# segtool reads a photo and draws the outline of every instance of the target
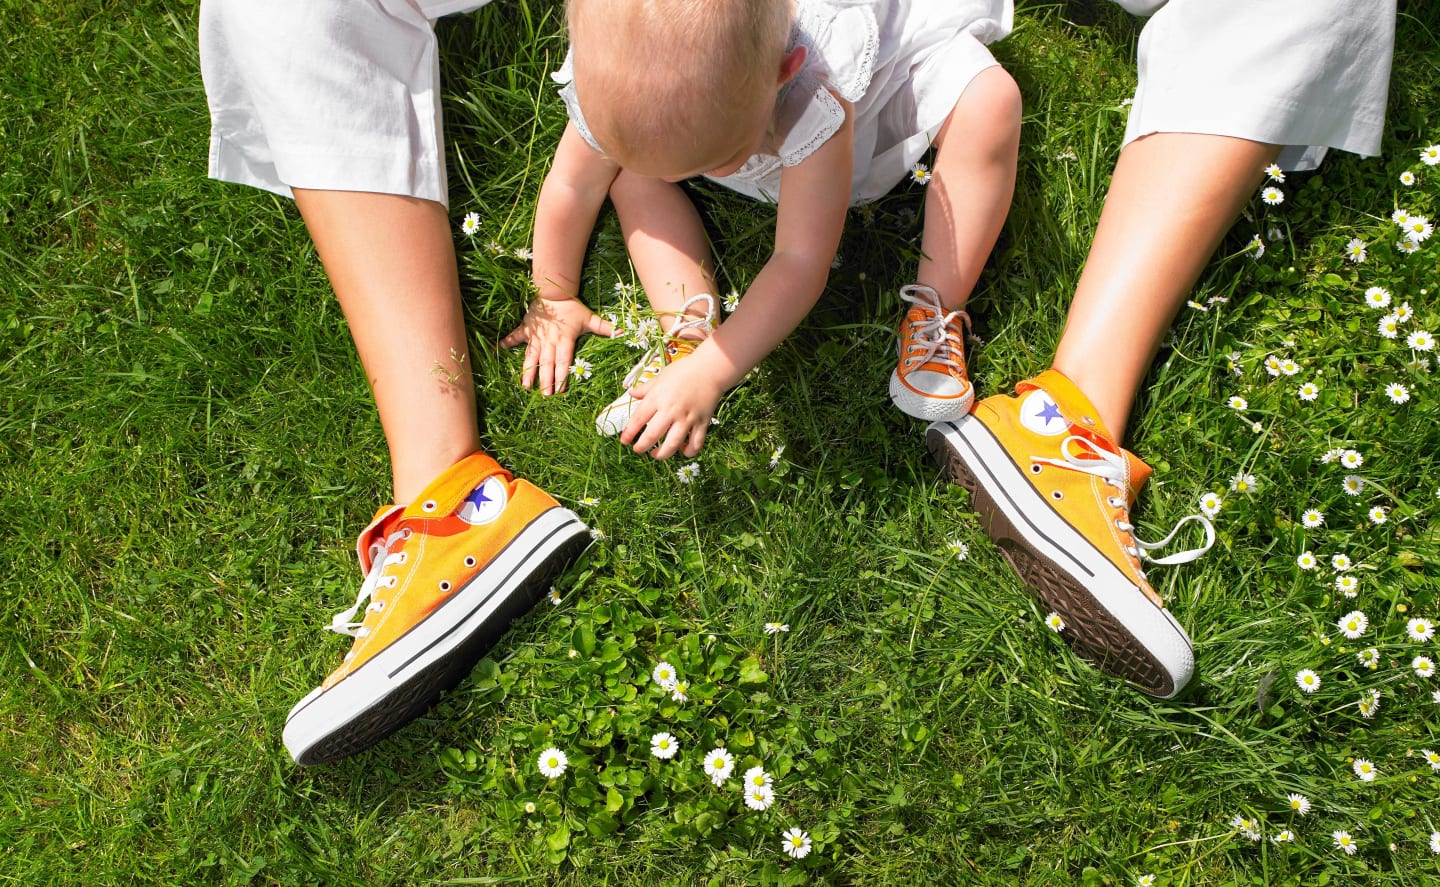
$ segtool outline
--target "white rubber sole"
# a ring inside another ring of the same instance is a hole
[[[1062,616],[1068,626],[1064,634],[1078,652],[1109,673],[1130,680],[1148,694],[1171,699],[1189,683],[1194,671],[1193,642],[1167,609],[1156,606],[1132,580],[1052,508],[986,426],[972,415],[955,422],[938,422],[927,428],[927,447],[951,477],[971,491],[973,501],[992,538],[1042,601]]]
[[[573,512],[557,506],[539,514],[475,577],[409,631],[333,687],[313,689],[290,710],[283,732],[283,743],[297,764],[311,765],[347,756],[380,741],[429,708],[439,697],[467,675],[475,663],[499,640],[514,619],[528,611],[546,590],[550,581],[589,543],[587,528]]]
[[[974,401],[974,392],[973,385],[962,397],[946,398],[937,398],[919,394],[902,382],[897,370],[892,370],[889,387],[890,398],[897,408],[911,417],[933,422],[957,420],[967,415]]]

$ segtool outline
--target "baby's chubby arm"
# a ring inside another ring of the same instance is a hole
[[[537,294],[520,325],[500,341],[505,349],[526,343],[521,385],[528,388],[537,382],[544,394],[563,392],[577,339],[586,332],[608,336],[613,332],[610,325],[577,299],[587,241],[619,167],[589,146],[571,122],[564,131],[551,167],[543,182],[536,210],[533,237],[533,279]]]
[[[690,458],[698,454],[719,398],[753,368],[800,323],[821,295],[837,250],[849,201],[853,148],[850,106],[846,103],[847,120],[841,129],[804,162],[783,171],[774,252],[743,298],[738,309],[688,357],[668,365],[656,379],[632,392],[641,400],[620,440],[661,460],[681,451]]]

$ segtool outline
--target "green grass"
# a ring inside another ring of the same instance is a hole
[[[354,596],[352,538],[387,494],[388,460],[361,369],[304,228],[287,201],[204,179],[207,127],[190,3],[70,1],[43,7],[6,0],[0,21],[0,482],[10,567],[0,609],[0,883],[1129,884],[1149,872],[1162,884],[1417,884],[1440,876],[1428,844],[1438,777],[1413,752],[1439,746],[1435,681],[1415,677],[1406,618],[1440,615],[1440,393],[1402,343],[1380,339],[1360,293],[1381,284],[1416,310],[1406,329],[1440,330],[1435,239],[1414,256],[1394,255],[1394,207],[1440,217],[1440,170],[1417,162],[1419,147],[1440,141],[1440,17],[1427,3],[1403,3],[1384,158],[1332,156],[1320,173],[1289,178],[1282,207],[1254,204],[1205,273],[1194,298],[1230,301],[1181,314],[1132,426],[1131,445],[1158,469],[1136,517],[1152,538],[1213,491],[1225,495],[1216,548],[1198,563],[1154,573],[1200,650],[1199,687],[1181,702],[1150,701],[1072,658],[980,530],[962,491],[941,482],[911,423],[885,397],[900,285],[918,253],[918,187],[852,214],[828,293],[806,323],[724,402],[694,485],[594,434],[591,422],[636,354],[618,342],[586,340],[595,377],[547,399],[518,388],[519,355],[495,348],[526,305],[526,265],[483,246],[525,247],[536,193],[565,113],[546,76],[563,57],[554,4],[510,0],[442,25],[453,217],[480,212],[482,234],[458,240],[486,445],[505,462],[576,508],[605,535],[560,585],[565,600],[522,621],[469,682],[396,738],[348,761],[301,771],[279,745],[284,714],[343,654],[343,640],[317,630]],[[1123,132],[1137,24],[1104,3],[1094,27],[1067,24],[1062,7],[1027,3],[999,55],[1021,84],[1027,106],[1016,204],[973,307],[983,339],[971,366],[983,396],[1043,368],[1057,338]],[[706,186],[695,187],[728,286],[744,287],[766,259],[774,211]],[[779,803],[756,814],[702,780],[697,751],[716,741],[776,772]],[[586,266],[589,304],[618,311],[614,283],[632,280],[613,218],[605,217]],[[1303,549],[1362,562],[1360,596],[1351,603],[1294,560]],[[686,705],[665,702],[646,676],[666,656],[696,683]],[[1228,825],[1237,813],[1298,833],[1293,847],[1251,842]],[[554,784],[535,773],[535,755],[555,743],[575,766]],[[665,766],[648,758],[649,734],[671,728],[686,749]],[[779,833],[797,825],[817,842],[801,863],[780,854]],[[1358,606],[1372,622],[1360,643],[1341,638],[1334,621]],[[1364,453],[1358,472],[1316,461],[1331,446]],[[1295,359],[1303,372],[1273,380],[1261,366],[1268,354]],[[1307,666],[1323,674],[1322,691],[1303,697],[1292,678]],[[1282,230],[1259,261],[1244,252],[1254,231]],[[1378,716],[1360,718],[1355,701],[1375,686],[1385,693]],[[1330,831],[1348,829],[1362,848],[1350,858],[1331,847]],[[1382,777],[1364,785],[1350,771],[1353,757],[1374,760]],[[1284,796],[1303,792],[1316,810],[1293,823]],[[1229,492],[1235,472],[1257,475],[1257,495]],[[1370,245],[1363,265],[1341,259],[1351,236]],[[1412,400],[1395,407],[1380,389],[1405,382]],[[1323,508],[1325,528],[1301,529],[1301,511]],[[1311,378],[1324,390],[1312,405],[1292,393]],[[1360,498],[1339,490],[1346,473],[1367,479]],[[1381,651],[1376,671],[1355,663],[1366,645]],[[1373,504],[1391,509],[1383,527],[1365,520]],[[1249,401],[1244,419],[1224,405],[1236,393]]]

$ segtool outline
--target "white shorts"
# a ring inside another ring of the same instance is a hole
[[[440,15],[479,8],[489,0],[203,0],[199,16],[201,68],[211,112],[210,176],[291,196],[291,187],[401,194],[448,203],[439,99],[439,66],[432,20]]]
[[[1126,142],[1157,132],[1185,132],[1232,136],[1284,146],[1278,163],[1287,170],[1314,169],[1330,146],[1362,155],[1377,155],[1380,150],[1394,42],[1395,0],[1168,0],[1116,0],[1132,12],[1154,13],[1141,32],[1138,55],[1139,81],[1125,136]]]

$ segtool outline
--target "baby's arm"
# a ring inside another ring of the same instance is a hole
[[[502,348],[526,344],[521,385],[528,388],[537,381],[544,395],[564,390],[576,340],[586,332],[610,336],[611,326],[577,299],[585,249],[599,211],[620,168],[590,147],[571,122],[564,131],[551,168],[542,185],[535,216],[533,240],[533,278],[537,293],[520,325],[501,340]]]
[[[661,460],[681,451],[690,458],[698,454],[719,399],[799,324],[822,293],[838,246],[849,201],[853,147],[850,107],[846,104],[847,120],[840,130],[804,162],[783,171],[774,252],[745,295],[738,309],[690,356],[668,365],[654,381],[635,390],[634,395],[641,400],[620,440]]]

